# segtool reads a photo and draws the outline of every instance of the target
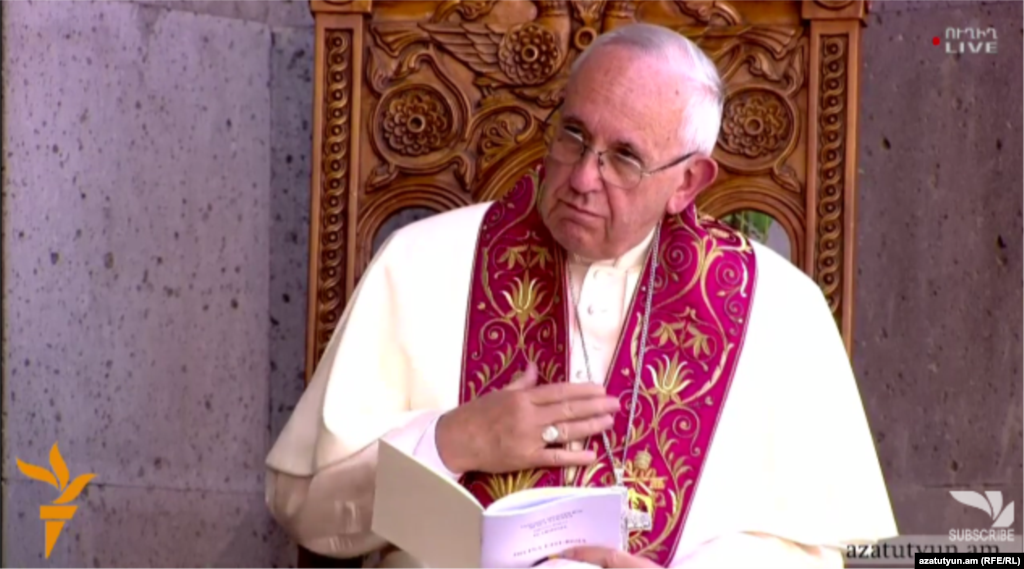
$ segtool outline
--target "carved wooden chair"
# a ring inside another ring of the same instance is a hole
[[[540,121],[555,107],[571,61],[601,33],[636,20],[671,27],[699,44],[715,61],[728,87],[722,128],[714,156],[722,167],[720,178],[698,201],[702,212],[722,218],[784,254],[819,283],[833,311],[849,351],[852,343],[857,102],[861,32],[868,9],[867,2],[846,0],[732,2],[716,1],[444,1],[312,0],[316,26],[314,126],[306,369],[308,379],[365,267],[388,232],[417,217],[499,197],[545,154]]]

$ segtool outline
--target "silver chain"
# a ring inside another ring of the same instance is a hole
[[[646,350],[656,270],[658,266],[659,242],[661,223],[655,229],[651,254],[652,260],[648,285],[646,291],[641,286],[641,292],[646,292],[645,307],[641,328],[639,352],[633,380],[633,386],[626,434],[623,442],[622,457],[620,466],[616,466],[607,431],[602,432],[603,444],[613,470],[616,486],[625,486],[624,475],[627,456],[636,412],[639,389],[642,382],[642,371]],[[582,323],[579,313],[579,303],[576,297],[574,284],[571,270],[567,270],[569,281],[569,292],[572,299],[577,327],[579,331],[588,380],[593,384],[593,379],[586,342],[583,332]],[[629,317],[628,313],[623,327],[628,321]]]

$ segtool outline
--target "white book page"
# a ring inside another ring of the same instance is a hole
[[[540,487],[521,490],[508,495],[492,503],[487,509],[487,513],[504,513],[517,511],[534,507],[538,505],[567,497],[602,494],[610,492],[608,488],[547,487]]]
[[[483,544],[481,567],[506,568],[526,568],[546,557],[580,545],[598,545],[618,549],[622,546],[621,528],[622,504],[618,492],[602,489],[606,491],[564,495],[531,506],[495,511],[488,510],[484,515],[482,534]]]
[[[428,567],[480,568],[483,508],[465,488],[390,444],[385,440],[380,440],[379,446],[372,531],[409,554]]]

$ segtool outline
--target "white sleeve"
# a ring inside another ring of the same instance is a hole
[[[378,440],[384,438],[412,454],[428,430],[433,438],[433,425],[442,411],[431,409],[411,410],[409,388],[417,379],[397,328],[397,312],[390,263],[402,254],[397,233],[382,249],[367,270],[339,322],[310,383],[267,458],[266,503],[274,518],[298,544],[322,555],[344,558],[362,556],[387,544],[371,532]]]
[[[442,412],[431,413],[433,419],[426,428],[414,450],[414,456],[421,461],[431,466],[434,470],[447,476],[454,480],[458,480],[463,473],[455,473],[448,469],[439,455],[436,442],[436,425],[442,414]]]
[[[740,567],[764,569],[843,569],[844,561],[841,551],[834,548],[805,546],[764,534],[737,533],[718,538],[701,545],[688,552],[677,554],[671,566],[677,569],[730,569]]]

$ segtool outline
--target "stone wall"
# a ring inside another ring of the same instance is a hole
[[[295,564],[295,551],[269,517],[263,502],[263,459],[302,389],[312,103],[313,20],[306,2],[171,2],[147,3],[3,2],[4,326],[4,566],[262,566]],[[58,496],[51,486],[24,479],[12,458],[44,466],[56,441],[72,473],[97,473],[48,561],[44,559],[43,525],[37,508]]]
[[[1022,5],[1017,2],[872,2],[874,12],[865,31],[862,86],[854,363],[902,534],[945,534],[952,528],[984,528],[992,525],[982,512],[953,501],[948,490],[1003,491],[1003,502],[1022,506],[1022,222],[1022,37]],[[953,55],[931,41],[948,27],[989,28],[998,30],[998,53]],[[1020,536],[1022,516],[1017,515],[1014,527]]]

